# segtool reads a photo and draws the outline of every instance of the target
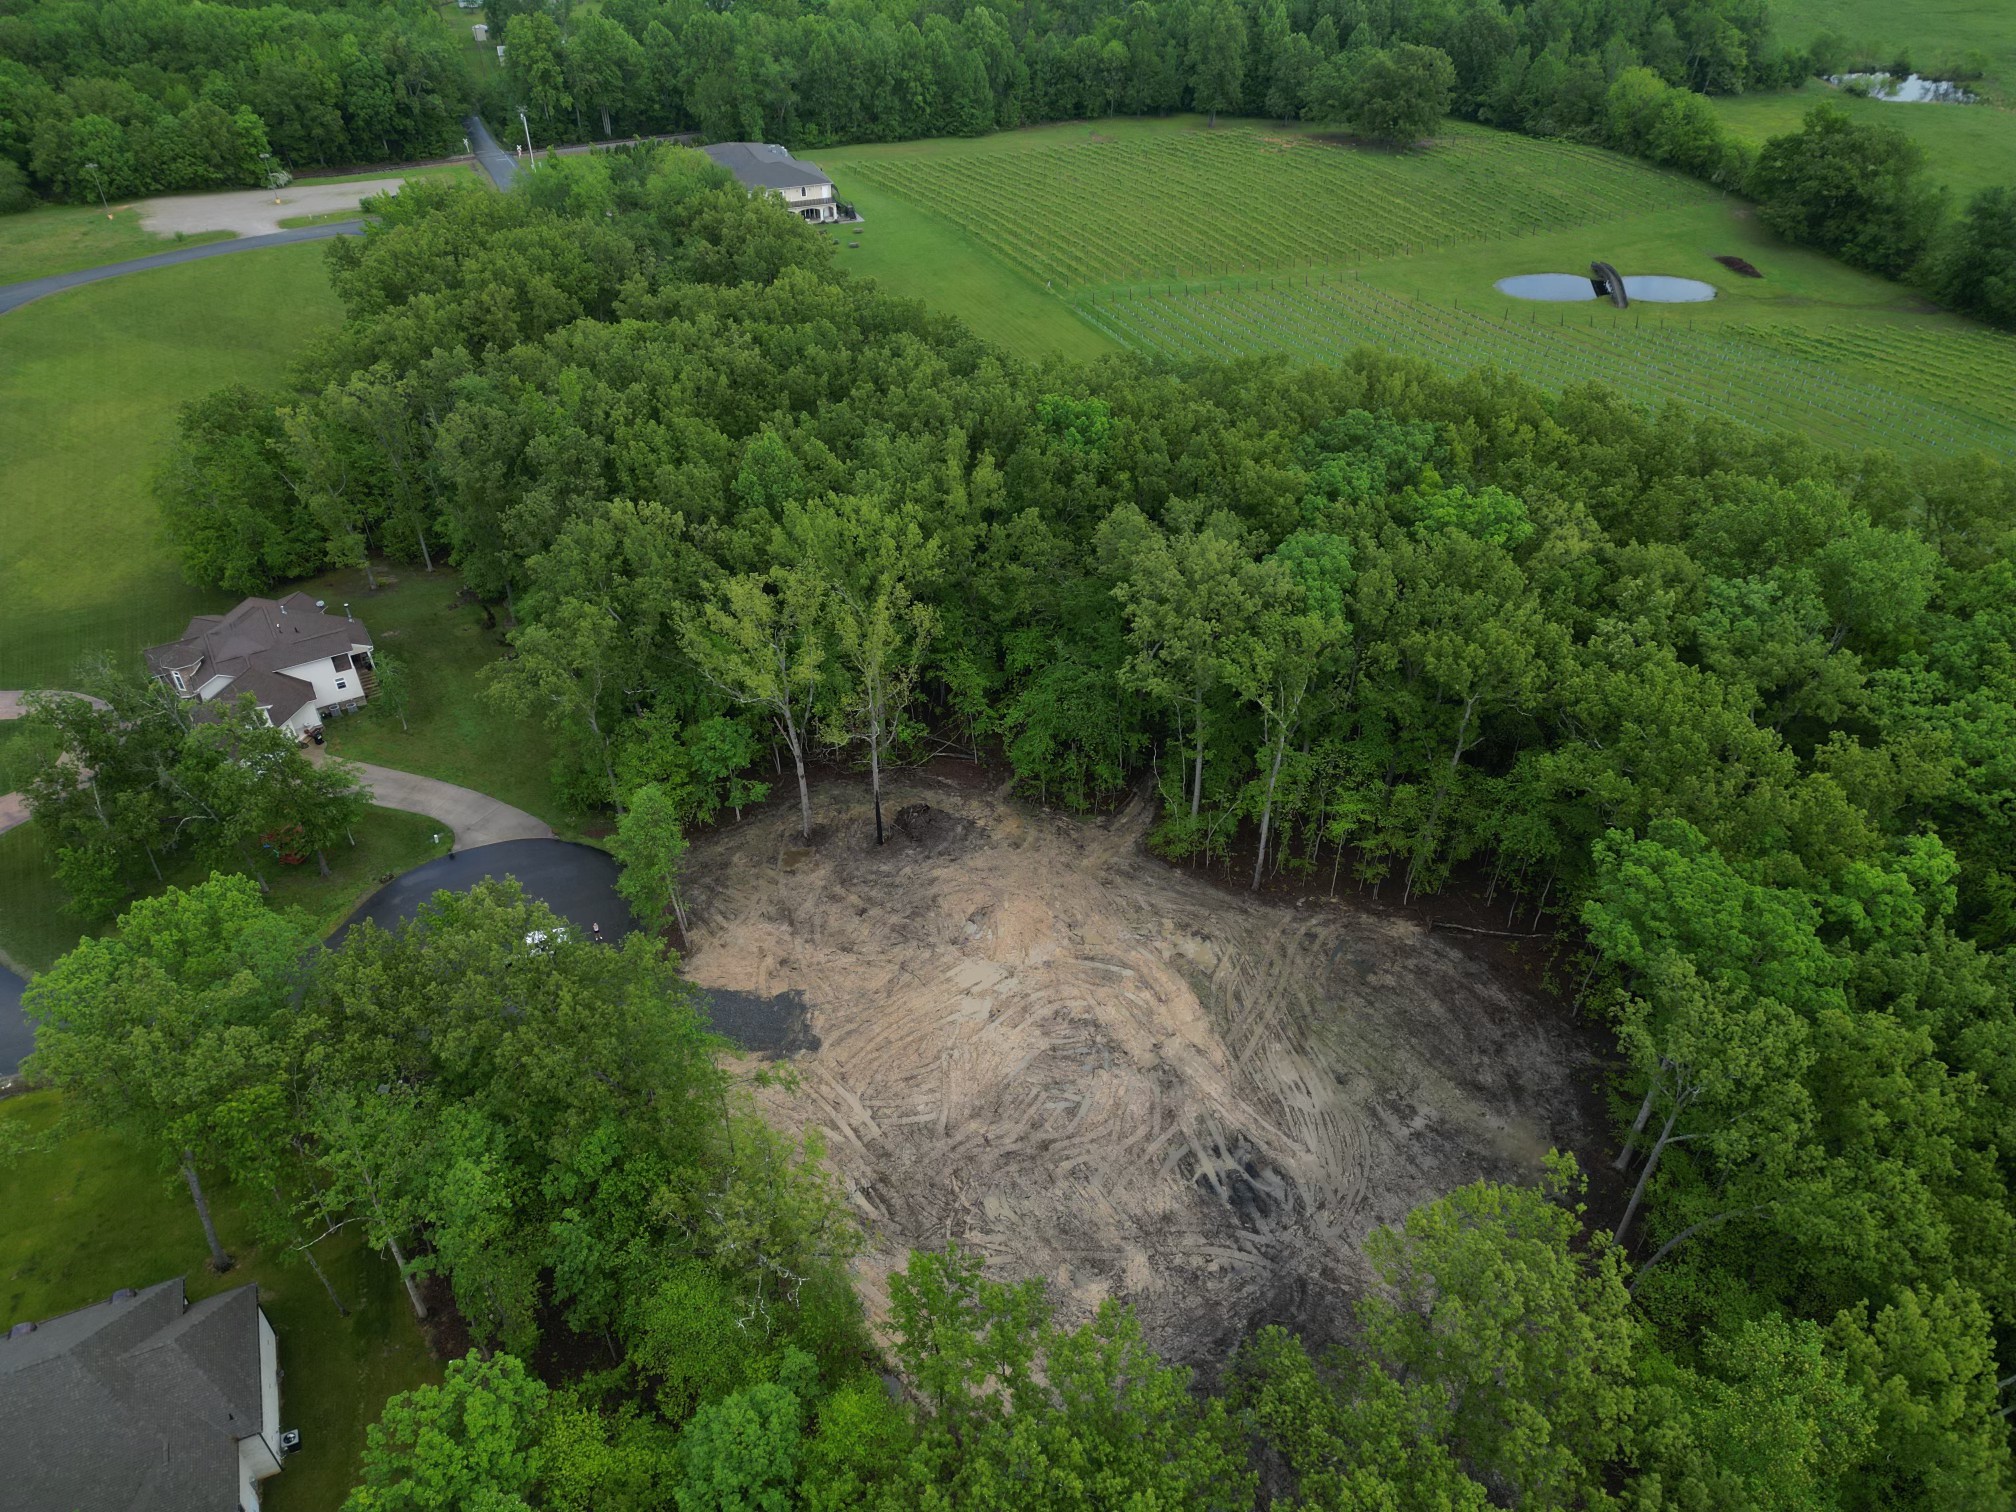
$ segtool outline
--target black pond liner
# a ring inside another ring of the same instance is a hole
[[[820,1040],[807,1027],[807,1006],[800,991],[792,990],[769,997],[727,989],[701,989],[701,997],[710,1028],[748,1052],[775,1057],[785,1057],[820,1048]]]

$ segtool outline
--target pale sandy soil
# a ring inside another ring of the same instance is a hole
[[[984,1251],[998,1277],[1043,1276],[1064,1319],[1080,1319],[1110,1295],[1135,1304],[1151,1341],[1172,1359],[1217,1363],[1246,1329],[1270,1320],[1333,1335],[1369,1276],[1358,1245],[1370,1230],[1469,1180],[1531,1178],[1550,1143],[1589,1151],[1598,1141],[1578,1096],[1591,1060],[1571,1028],[1456,947],[1412,924],[1318,901],[1302,906],[1252,900],[1190,877],[1146,852],[1141,804],[1100,825],[1008,800],[911,777],[888,807],[924,798],[937,813],[875,852],[865,794],[828,784],[817,796],[815,844],[799,841],[794,801],[698,842],[689,860],[694,927],[688,970],[701,985],[763,994],[802,991],[819,1048],[795,1056],[799,1088],[757,1094],[782,1127],[818,1126],[870,1240],[857,1274],[872,1314],[886,1309],[887,1278],[912,1248],[956,1240]]]
[[[405,180],[395,176],[381,179],[329,185],[291,185],[280,190],[248,190],[159,197],[136,202],[144,228],[162,234],[230,231],[245,237],[281,231],[280,220],[344,210],[357,210],[363,197],[399,189]]]

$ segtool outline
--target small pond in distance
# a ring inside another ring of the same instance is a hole
[[[1828,82],[1851,93],[1863,94],[1872,99],[1908,103],[1942,103],[1969,104],[1977,102],[1979,97],[1956,83],[1924,78],[1914,73],[1900,79],[1894,75],[1875,73],[1853,73],[1828,77]]]
[[[1514,298],[1552,302],[1590,301],[1598,298],[1588,275],[1545,273],[1513,276],[1496,281],[1494,288]],[[1717,297],[1714,285],[1701,280],[1659,275],[1626,275],[1623,280],[1626,292],[1632,300],[1650,303],[1680,303],[1709,301]]]

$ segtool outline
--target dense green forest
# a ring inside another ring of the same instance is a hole
[[[0,209],[22,208],[24,190],[75,200],[265,184],[272,169],[421,158],[460,150],[468,87],[462,58],[428,0],[279,0],[255,6],[188,0],[16,0],[0,7]]]
[[[910,1394],[897,1404],[874,1376],[844,1272],[851,1232],[814,1166],[742,1111],[700,1047],[677,977],[643,943],[522,960],[538,911],[504,889],[441,902],[426,929],[357,932],[300,980],[298,941],[185,950],[173,937],[224,904],[171,893],[36,983],[41,1071],[198,1160],[245,1161],[246,1109],[294,1120],[274,1222],[358,1221],[446,1280],[474,1335],[509,1352],[395,1404],[375,1434],[357,1507],[495,1506],[1251,1506],[1257,1493],[1324,1507],[2005,1508],[2015,1490],[2000,1383],[2016,1354],[2015,1021],[2016,475],[1990,459],[1844,454],[1584,388],[1553,396],[1491,372],[1453,381],[1371,352],[1329,369],[1275,364],[1026,366],[832,268],[830,243],[686,151],[660,148],[569,161],[509,197],[419,183],[328,259],[348,320],[277,394],[231,389],[192,406],[160,486],[170,529],[196,579],[241,588],[375,555],[451,563],[516,627],[490,696],[560,731],[564,785],[614,812],[640,913],[677,903],[677,830],[747,797],[741,764],[846,759],[872,774],[941,740],[999,749],[1027,793],[1087,808],[1154,784],[1158,849],[1256,884],[1307,877],[1409,897],[1455,886],[1559,931],[1558,988],[1617,1039],[1614,1103],[1627,1194],[1618,1211],[1589,1211],[1566,1161],[1535,1189],[1471,1186],[1423,1209],[1367,1249],[1381,1280],[1332,1354],[1261,1332],[1206,1393],[1146,1355],[1124,1311],[1059,1331],[1036,1289],[995,1286],[958,1253],[915,1257],[890,1320]],[[187,1044],[229,1068],[184,1090],[95,1071],[161,992],[189,1002]]]

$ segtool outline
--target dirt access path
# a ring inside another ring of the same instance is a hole
[[[701,986],[760,994],[803,993],[817,1047],[794,1057],[799,1089],[758,1092],[781,1127],[818,1126],[871,1239],[857,1276],[873,1315],[886,1311],[887,1278],[912,1248],[956,1240],[984,1251],[997,1275],[1045,1277],[1063,1318],[1081,1319],[1109,1295],[1135,1304],[1151,1342],[1171,1359],[1216,1364],[1247,1329],[1269,1320],[1332,1336],[1369,1278],[1359,1245],[1372,1228],[1477,1177],[1530,1179],[1548,1147],[1600,1148],[1581,1090],[1594,1064],[1573,1029],[1457,947],[1408,923],[1331,904],[1296,905],[1237,897],[1158,861],[1140,843],[1150,815],[1138,802],[1106,823],[1086,823],[925,777],[911,777],[889,806],[924,801],[876,852],[865,794],[832,783],[819,794],[824,828],[812,847],[798,839],[795,804],[778,805],[696,843],[687,865],[694,925],[686,965]]]

